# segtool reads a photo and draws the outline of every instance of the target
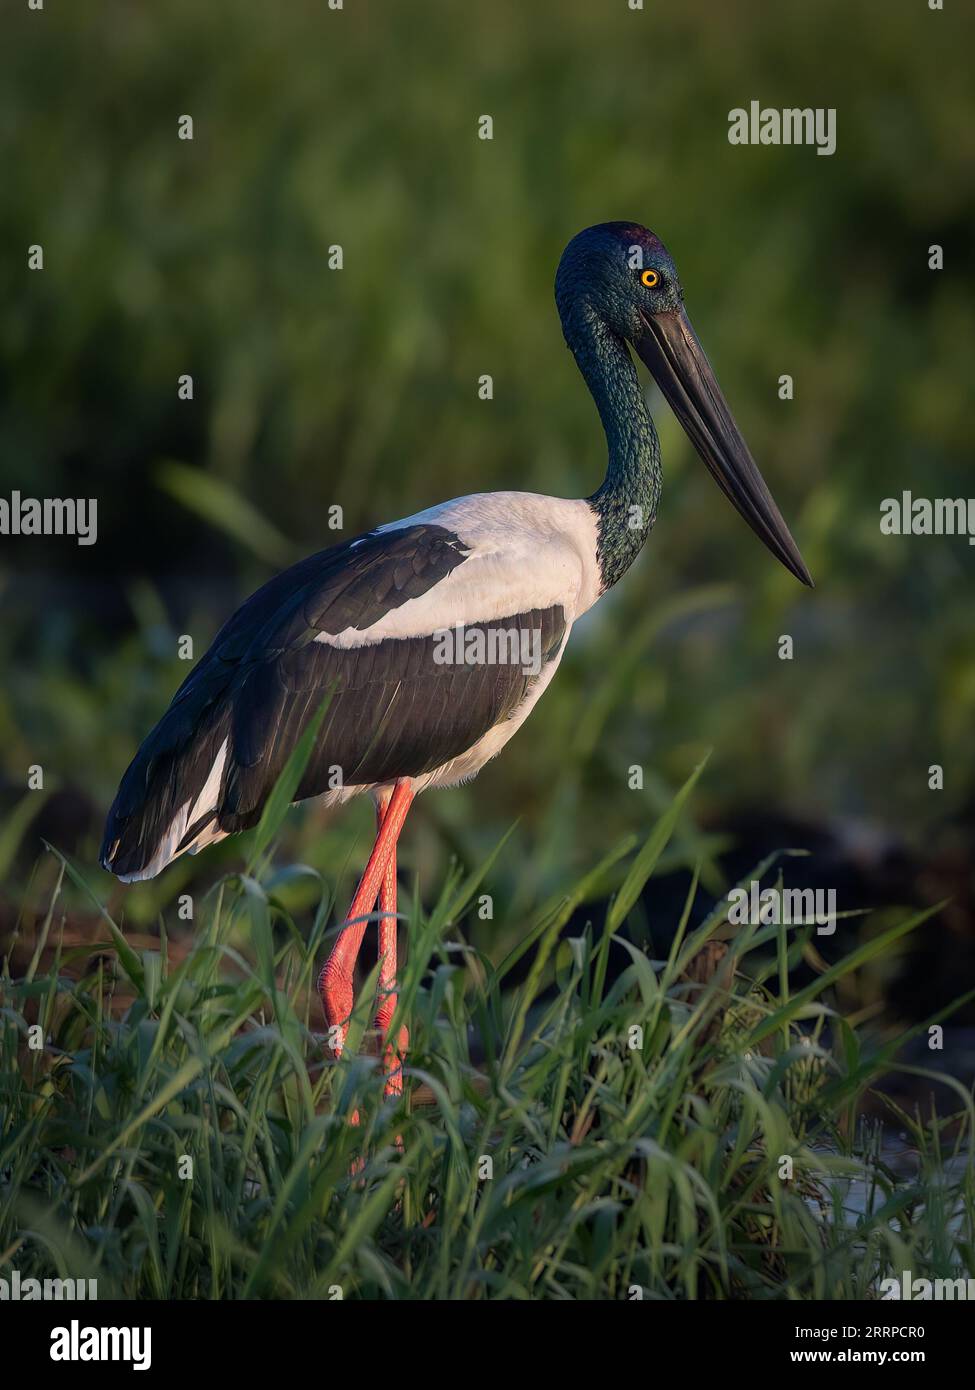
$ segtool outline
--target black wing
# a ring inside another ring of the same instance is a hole
[[[101,857],[104,866],[124,878],[157,871],[211,827],[227,834],[253,826],[301,733],[327,699],[322,729],[299,789],[299,799],[320,794],[336,785],[336,768],[347,787],[422,775],[467,751],[493,726],[514,714],[536,677],[517,664],[443,664],[435,660],[436,635],[384,640],[357,647],[336,647],[320,637],[369,628],[396,607],[427,592],[466,560],[469,549],[446,527],[419,524],[369,535],[322,551],[270,580],[234,614],[179,689],[167,713],[148,736],[124,776],[107,822]],[[538,632],[542,665],[556,657],[565,637],[564,612],[558,606],[495,620],[489,626]],[[202,808],[163,861],[155,863],[183,806],[194,806],[226,741],[227,750],[216,800]]]

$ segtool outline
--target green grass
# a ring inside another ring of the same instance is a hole
[[[831,988],[923,922],[924,914],[885,925],[800,992],[789,989],[790,970],[810,943],[777,927],[743,927],[730,937],[724,965],[702,986],[688,983],[686,969],[723,925],[720,911],[689,932],[691,893],[666,961],[654,961],[631,943],[627,968],[611,979],[608,946],[668,844],[697,772],[637,848],[629,840],[577,883],[505,927],[521,944],[498,962],[472,948],[467,931],[492,860],[469,874],[452,865],[429,912],[413,893],[399,1010],[412,1031],[405,1097],[384,1103],[377,1062],[355,1050],[368,1024],[375,977],[364,981],[345,1056],[323,1065],[320,1010],[313,988],[332,916],[332,893],[318,876],[318,909],[294,919],[283,891],[295,874],[257,851],[252,876],[226,875],[196,904],[192,946],[175,952],[162,916],[158,950],[135,952],[104,908],[102,945],[67,949],[60,943],[66,916],[90,891],[80,870],[63,859],[27,970],[0,978],[0,1268],[43,1277],[98,1277],[100,1297],[185,1298],[621,1299],[635,1297],[868,1298],[890,1271],[945,1278],[971,1268],[975,1234],[972,1100],[960,1088],[956,1117],[895,1117],[917,1154],[910,1179],[892,1173],[873,1131],[855,1121],[859,1102],[892,1059],[863,1029],[833,1013]],[[574,908],[600,899],[615,885],[608,913],[571,940],[559,937]],[[532,951],[527,979],[509,988],[513,965]],[[847,1200],[852,1181],[869,1194],[860,1215]],[[516,853],[518,831],[497,848],[500,860]],[[40,1022],[44,1048],[29,1047],[28,1027]]]

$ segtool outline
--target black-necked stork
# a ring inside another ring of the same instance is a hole
[[[381,968],[377,1027],[385,1040],[396,999],[396,843],[416,793],[469,779],[510,740],[542,695],[557,669],[573,624],[626,572],[643,546],[656,518],[661,476],[658,438],[626,343],[638,352],[723,492],[778,559],[803,583],[812,583],[798,549],[745,444],[686,313],[675,264],[660,239],[640,225],[618,221],[589,228],[569,242],[558,267],[555,290],[564,336],[597,406],[608,442],[608,466],[602,486],[589,498],[573,500],[516,492],[472,494],[431,508],[315,554],[264,584],[224,625],[128,768],[108,817],[100,862],[125,882],[153,877],[175,858],[254,825],[298,738],[324,705],[324,718],[296,797],[338,804],[363,791],[375,797],[378,825],[375,843],[340,935],[319,979],[334,1051],[341,1049],[353,1003],[353,970],[368,919],[379,902]],[[387,1095],[400,1091],[400,1069],[393,1047],[386,1045]]]

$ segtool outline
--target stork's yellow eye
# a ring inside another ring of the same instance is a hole
[[[641,277],[641,281],[644,286],[648,288],[654,288],[659,282],[660,277],[657,271],[651,269],[643,270]]]

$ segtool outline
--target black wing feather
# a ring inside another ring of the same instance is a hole
[[[340,768],[345,786],[356,786],[422,775],[466,752],[493,726],[514,714],[535,678],[515,665],[439,665],[434,659],[435,636],[389,639],[354,648],[338,647],[315,638],[369,628],[394,608],[428,591],[467,559],[468,548],[445,527],[421,524],[369,535],[322,551],[270,580],[227,621],[210,648],[178,690],[170,708],[144,742],[124,777],[108,818],[101,858],[104,866],[124,877],[137,875],[151,865],[180,808],[197,800],[225,739],[228,749],[216,808],[186,829],[182,849],[212,820],[227,834],[256,824],[267,797],[307,724],[328,697],[321,733],[299,789],[298,799],[317,795],[334,785],[334,768]],[[564,612],[557,606],[491,622],[491,628],[539,629],[542,664],[556,657],[565,636]]]

